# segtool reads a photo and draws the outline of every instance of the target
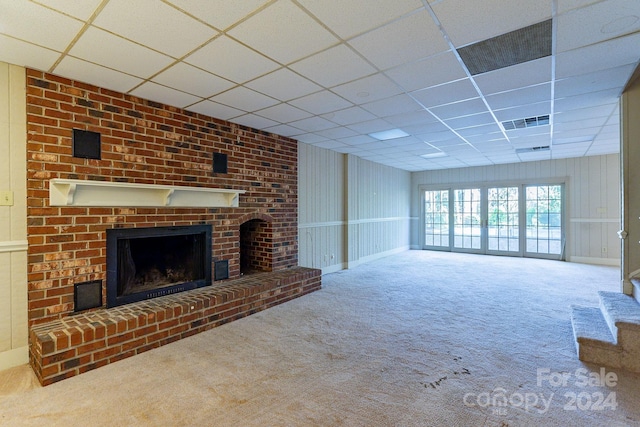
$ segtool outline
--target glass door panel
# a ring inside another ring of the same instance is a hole
[[[516,186],[512,187],[488,188],[487,193],[487,252],[504,252],[518,253],[522,250],[520,248],[519,229],[519,188]]]
[[[425,191],[425,203],[424,207],[425,217],[425,246],[433,248],[450,248],[449,215],[449,190],[438,190],[436,191]]]
[[[464,249],[468,251],[479,251],[483,249],[482,240],[481,194],[480,188],[474,188],[470,189],[459,189],[453,190],[454,199],[453,204],[453,220],[454,226],[453,247],[457,249]]]
[[[562,208],[562,185],[543,185],[539,186],[526,186],[526,252],[533,254],[537,254],[548,255],[555,258],[561,256],[563,251]]]

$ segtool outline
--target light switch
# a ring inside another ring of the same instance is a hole
[[[0,206],[12,206],[14,203],[14,198],[13,191],[0,191]]]

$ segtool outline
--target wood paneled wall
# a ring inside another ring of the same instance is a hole
[[[421,247],[420,224],[420,186],[433,186],[455,184],[474,184],[481,185],[495,183],[538,183],[565,182],[566,210],[566,235],[567,239],[566,256],[568,261],[613,265],[619,265],[621,254],[621,243],[616,233],[620,228],[620,163],[618,154],[607,155],[534,162],[420,172],[412,174],[412,220],[411,243],[412,247]]]
[[[354,156],[343,154],[301,143],[298,150],[299,162],[299,261],[301,266],[322,268],[324,273],[351,267],[395,252],[409,249],[409,238],[410,172],[370,162]]]
[[[0,191],[9,192],[13,197],[13,206],[0,205],[0,370],[28,362],[27,293],[26,176],[26,133],[25,72],[24,68],[0,62],[0,154]]]

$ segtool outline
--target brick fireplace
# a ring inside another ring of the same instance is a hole
[[[320,271],[297,267],[297,141],[38,71],[27,69],[28,172],[28,315],[30,330],[30,361],[41,383],[45,385],[185,337],[318,289],[320,285]],[[107,259],[107,229],[210,226],[212,276],[211,285],[107,309],[106,304]],[[99,307],[77,310],[78,284],[95,284]],[[74,137],[74,130],[100,135],[99,150],[86,154]],[[223,169],[213,164],[223,159]]]

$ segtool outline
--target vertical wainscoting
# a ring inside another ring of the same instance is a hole
[[[612,265],[620,265],[621,245],[617,233],[620,228],[620,171],[619,154],[522,163],[420,172],[412,174],[412,213],[411,242],[412,247],[421,247],[422,243],[420,232],[421,198],[419,187],[425,185],[433,186],[454,184],[529,183],[565,182],[566,236],[567,241],[566,256],[567,261]]]
[[[367,161],[354,156],[339,153],[301,143],[298,150],[299,162],[299,262],[301,266],[320,268],[326,273],[352,267],[409,248],[410,173],[405,171]]]
[[[0,193],[2,200],[0,207],[0,370],[28,362],[27,291],[27,244],[26,221],[26,122],[25,68],[0,62],[0,153]],[[6,202],[6,191],[13,202]]]

